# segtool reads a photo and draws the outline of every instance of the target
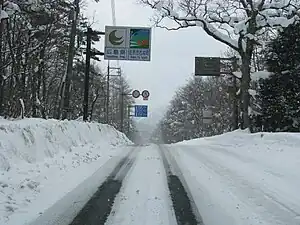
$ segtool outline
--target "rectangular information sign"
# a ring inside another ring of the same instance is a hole
[[[151,57],[151,28],[139,27],[134,27],[112,26],[105,26],[105,46],[104,59],[109,60],[117,60],[138,61],[150,61]]]

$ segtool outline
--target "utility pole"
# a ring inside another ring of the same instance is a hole
[[[3,20],[6,20],[8,18],[3,18],[1,19],[0,20],[0,31],[1,39],[3,34],[4,29],[4,25]],[[3,7],[4,3],[4,0],[0,0],[0,9],[1,11],[4,10],[4,5]]]
[[[101,60],[96,57],[98,55],[104,55],[104,53],[97,51],[93,50],[92,52],[91,48],[92,40],[97,41],[99,41],[100,40],[98,36],[98,35],[102,35],[106,34],[104,32],[94,31],[89,27],[87,30],[86,34],[87,36],[87,40],[86,53],[85,51],[86,57],[85,77],[84,84],[84,91],[83,110],[83,121],[87,121],[88,119],[89,91],[89,82],[90,76],[89,78],[90,66],[90,62],[91,58],[95,60],[100,61]]]
[[[90,67],[91,49],[91,36],[92,30],[93,29],[89,28],[87,30],[87,38],[86,55],[86,63],[85,72],[84,89],[84,94],[83,111],[83,121],[87,121],[88,119],[88,111],[89,85],[89,77]]]
[[[128,123],[128,125],[127,136],[130,132],[130,119],[131,113],[130,115],[131,110],[130,110],[132,106],[128,105],[127,108]]]
[[[0,114],[2,117],[3,110],[4,112],[3,108],[4,92],[4,87],[3,83],[4,79],[4,69],[2,68],[0,70]],[[0,21],[0,66],[2,67],[3,65],[3,57],[2,50],[3,50],[2,46],[3,42],[3,39],[4,23],[2,18]],[[0,12],[2,12],[3,8],[4,0],[0,0],[0,4],[1,10]]]
[[[107,73],[107,79],[106,90],[107,88],[106,93],[106,123],[109,124],[109,108],[110,92],[110,86],[109,88],[110,84],[110,63],[108,60]]]
[[[125,95],[123,87],[123,81],[122,77],[120,77],[121,92],[120,95],[121,99],[120,104],[120,129],[122,133],[124,129],[124,95]],[[120,76],[121,76],[121,70],[118,71],[118,72]]]
[[[109,123],[109,114],[110,98],[110,78],[113,77],[120,77],[121,80],[121,68],[119,67],[111,67],[109,63],[108,62],[107,73],[107,79],[106,83],[107,82],[106,86],[107,90],[106,91],[106,121],[108,125]],[[117,74],[111,74],[111,70],[117,70]]]
[[[68,57],[67,68],[66,72],[65,79],[63,82],[62,86],[61,107],[58,109],[62,108],[62,117],[63,119],[67,119],[69,115],[70,109],[70,88],[72,76],[73,66],[73,62],[75,50],[74,51],[77,24],[79,12],[79,0],[74,0],[73,6],[74,8],[72,11],[72,22],[70,35],[70,39],[68,53]]]

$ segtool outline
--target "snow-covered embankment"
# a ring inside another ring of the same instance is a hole
[[[250,134],[244,131],[236,131],[213,137],[197,139],[183,142],[171,145],[172,152],[178,162],[190,187],[198,208],[206,225],[246,225],[263,224],[268,225],[279,224],[300,225],[300,197],[299,193],[300,179],[299,171],[300,167],[300,133],[262,133]]]
[[[1,118],[0,126],[0,224],[24,224],[36,217],[73,189],[91,175],[113,156],[120,154],[122,150],[121,146],[126,145],[131,143],[124,134],[120,133],[110,126],[94,123],[86,123],[74,121],[65,121],[34,119],[27,119],[16,121],[8,121]]]

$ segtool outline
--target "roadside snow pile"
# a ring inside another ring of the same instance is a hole
[[[213,147],[220,148],[220,152],[223,149],[230,150],[231,154],[236,154],[253,159],[261,161],[263,163],[270,163],[274,164],[278,167],[286,167],[286,169],[293,167],[299,170],[300,168],[300,153],[299,149],[300,143],[300,133],[265,133],[267,132],[254,133],[252,134],[247,131],[238,130],[233,132],[229,132],[224,134],[211,137],[196,139],[188,141],[177,143],[179,145],[195,145],[203,147]]]
[[[299,172],[300,168],[300,133],[258,133],[252,134],[246,131],[239,131],[232,132],[217,136],[192,140],[171,145],[171,149],[181,169],[190,188],[196,204],[206,225],[249,225],[260,224],[271,225],[276,224],[300,225],[300,197],[299,192],[300,180],[300,176]]]
[[[64,152],[71,152],[72,148],[90,144],[94,144],[101,143],[111,145],[115,145],[129,143],[129,140],[121,133],[109,126],[96,123],[87,123],[71,121],[41,120],[43,119],[24,119],[26,120],[14,121],[0,120],[0,169],[3,171],[9,171],[11,167],[14,167],[19,164],[25,162],[30,164],[39,162],[47,158],[52,158],[59,153]]]
[[[120,146],[131,144],[127,137],[110,126],[96,123],[86,123],[75,121],[65,121],[34,119],[27,119],[16,121],[11,121],[0,119],[0,224],[13,225],[25,224],[25,219],[31,219],[41,213],[92,174],[113,156],[120,154],[121,150]],[[30,206],[38,199],[38,207],[31,209]],[[11,217],[16,217],[14,222]]]
[[[219,145],[229,147],[240,147],[259,146],[261,147],[254,150],[260,151],[266,147],[268,148],[274,145],[277,146],[276,149],[284,147],[290,147],[294,148],[300,145],[300,133],[289,133],[285,132],[271,133],[263,132],[255,133],[251,133],[247,130],[237,130],[235,131],[226,133],[210,137],[201,138],[180,142],[175,144],[195,145],[200,144]]]

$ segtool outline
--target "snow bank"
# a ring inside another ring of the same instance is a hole
[[[177,143],[173,145],[182,145],[197,146],[197,148],[217,148],[226,151],[223,149],[229,149],[231,153],[240,155],[240,156],[249,158],[253,160],[258,161],[265,165],[267,164],[279,171],[292,171],[288,173],[299,170],[300,160],[300,153],[299,149],[300,143],[300,133],[284,133],[286,132],[272,133],[263,132],[257,133],[251,133],[247,130],[238,130],[233,132],[229,132],[224,134],[211,137],[196,139]]]
[[[235,130],[237,131],[230,132],[215,136],[195,139],[187,141],[180,142],[176,144],[192,145],[203,144],[214,144],[230,146],[239,146],[254,145],[261,144],[265,146],[276,145],[283,145],[286,147],[297,147],[297,145],[300,145],[300,133],[290,133],[284,132],[272,133],[264,132],[254,133],[250,133],[249,130]]]
[[[190,188],[196,204],[203,218],[204,224],[209,225],[248,225],[261,224],[268,225],[279,224],[300,225],[300,199],[299,191],[300,181],[299,168],[300,162],[300,133],[258,133],[252,134],[247,131],[236,130],[236,131],[213,137],[197,139],[189,141],[173,144],[171,149],[182,170]]]
[[[71,121],[41,120],[43,119],[23,119],[25,120],[15,121],[0,120],[0,171],[7,171],[21,163],[36,163],[45,159],[46,158],[52,158],[57,154],[61,152],[71,152],[73,147],[77,147],[81,145],[101,143],[112,145],[125,144],[130,142],[126,136],[109,126],[96,123],[87,123]]]
[[[31,220],[36,217],[90,176],[111,158],[122,154],[122,150],[121,146],[132,144],[127,137],[110,126],[96,123],[87,123],[75,121],[65,121],[34,119],[27,119],[15,121],[11,121],[0,119],[0,218],[0,224],[12,225]]]

